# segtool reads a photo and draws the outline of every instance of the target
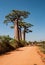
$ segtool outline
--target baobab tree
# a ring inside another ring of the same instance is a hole
[[[24,30],[23,28],[22,35],[22,40],[26,41],[25,40],[25,34],[33,31],[28,29],[33,26],[33,25],[29,23],[25,23],[23,26]]]
[[[33,31],[29,29],[26,29],[25,31],[25,35],[23,36],[26,36],[26,33],[29,33]],[[27,37],[24,37],[24,41],[25,39]]]
[[[18,22],[18,26],[19,38],[20,40],[24,40],[25,42],[25,37],[26,35],[25,34],[33,31],[29,30],[29,26],[30,27],[34,26],[32,24],[21,21]],[[10,27],[14,29],[14,26],[12,26]],[[22,31],[22,29],[23,29],[23,30]]]
[[[11,21],[14,25],[14,36],[17,41],[19,41],[19,35],[18,26],[18,22],[23,19],[28,17],[28,16],[30,13],[26,11],[14,10],[12,10],[12,12],[5,16],[4,24],[5,23],[9,23],[10,22],[11,24]]]
[[[32,31],[27,28],[34,26],[30,23],[24,22],[25,21],[21,21],[17,24],[19,24],[19,36],[20,40],[24,40],[25,42],[25,32],[29,32],[27,33],[32,32]],[[23,31],[22,29],[23,27]]]
[[[18,28],[19,36],[19,40],[22,40],[22,29],[26,22],[19,21],[18,24]],[[9,28],[14,29],[14,25],[13,25]]]
[[[19,37],[21,41],[22,39],[22,29],[26,22],[21,22],[23,21],[19,22]]]

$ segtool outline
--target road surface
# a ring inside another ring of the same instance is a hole
[[[0,56],[0,65],[44,65],[44,63],[42,61],[40,56],[37,52],[37,47],[33,46],[28,46],[30,47],[23,47],[16,50],[8,53],[4,55]]]

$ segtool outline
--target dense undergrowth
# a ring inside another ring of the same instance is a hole
[[[45,55],[45,42],[42,42],[40,46],[39,45],[41,52],[43,52]]]
[[[32,45],[30,46],[34,45],[39,46],[41,51],[45,54],[45,41],[38,42],[34,41],[36,42],[28,42],[28,43],[25,41],[21,41],[23,40],[18,41],[12,38],[8,35],[6,36],[0,36],[0,55],[1,55],[14,50],[20,47],[25,47],[23,46]]]
[[[45,41],[40,41],[42,42],[35,42],[36,45],[39,46],[39,47],[42,53],[43,52],[45,55]]]
[[[33,45],[38,46],[42,53],[43,52],[45,55],[45,41],[40,41],[42,42],[33,41],[35,42],[29,42],[29,43],[32,47]]]
[[[0,36],[0,55],[4,54],[4,53],[17,49],[15,48],[23,47],[27,45],[29,44],[25,41],[19,40],[21,41],[16,41],[16,40],[10,37],[9,38],[9,34],[8,36]]]

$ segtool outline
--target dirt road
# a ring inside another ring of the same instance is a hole
[[[40,56],[37,52],[37,48],[34,46],[30,46],[32,47],[26,47],[20,48],[15,51],[14,51],[2,56],[0,56],[0,65],[44,65],[44,63],[42,61]]]

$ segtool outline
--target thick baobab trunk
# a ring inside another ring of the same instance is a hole
[[[22,34],[22,40],[26,41],[25,40],[25,31],[23,29]]]
[[[15,37],[14,35],[15,40],[19,41],[17,40],[19,40],[19,36],[18,25],[18,21],[19,20],[15,19],[14,24],[14,33]]]

